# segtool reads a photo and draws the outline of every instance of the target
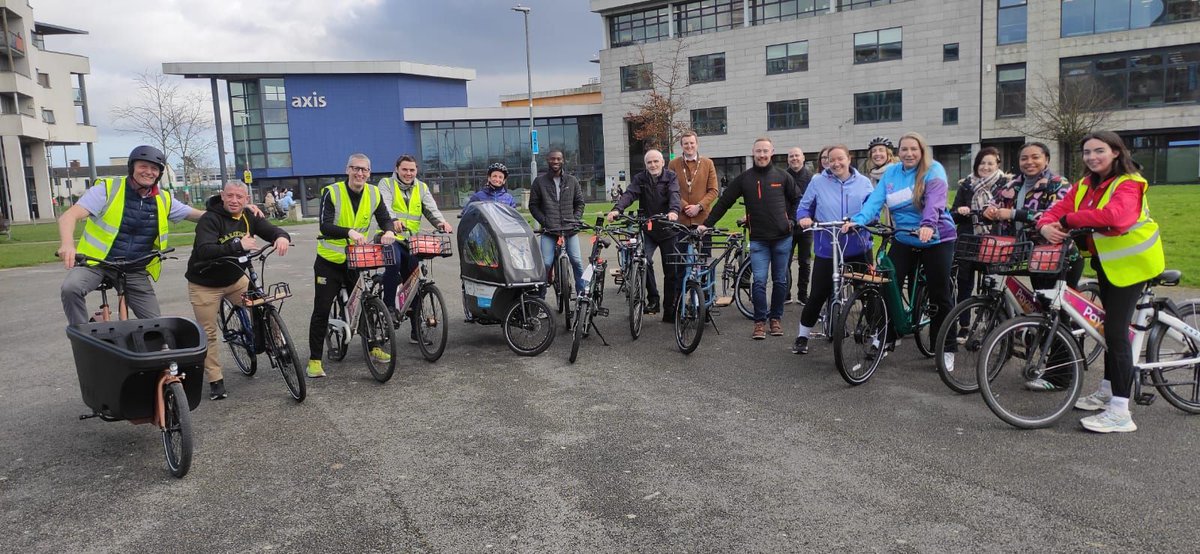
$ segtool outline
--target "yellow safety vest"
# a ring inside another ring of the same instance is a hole
[[[1092,239],[1103,270],[1111,283],[1119,287],[1125,287],[1149,280],[1161,274],[1165,268],[1165,261],[1158,224],[1150,218],[1146,193],[1149,184],[1139,175],[1127,174],[1118,177],[1111,183],[1097,204],[1095,209],[1102,209],[1109,201],[1114,190],[1125,181],[1135,181],[1142,186],[1142,209],[1137,222],[1122,234],[1114,236],[1094,232]],[[1079,182],[1074,200],[1074,206],[1077,212],[1088,190],[1084,179]]]
[[[364,187],[363,196],[359,203],[357,211],[353,211],[346,182],[338,182],[324,188],[329,192],[336,215],[335,224],[340,227],[352,229],[364,234],[368,232],[375,209],[381,203],[381,196],[377,187],[368,183]],[[319,256],[335,264],[344,264],[346,260],[345,248],[351,243],[349,239],[335,239],[324,237],[318,237],[317,252]]]
[[[77,252],[97,259],[106,259],[119,231],[125,210],[126,177],[122,177],[119,181],[112,178],[101,179],[106,192],[106,202],[99,214],[91,214],[87,219],[80,239],[76,248]],[[161,188],[156,196],[157,212],[158,234],[153,246],[155,250],[166,249],[168,244],[169,224],[169,216],[172,199],[168,191]],[[147,272],[157,282],[161,269],[161,261],[156,259],[146,266]]]
[[[428,187],[421,181],[415,178],[408,202],[405,201],[400,187],[400,183],[398,179],[385,178],[381,181],[380,186],[392,186],[393,200],[390,209],[396,221],[402,222],[403,232],[407,235],[414,235],[419,231],[423,210],[422,201],[423,187]]]

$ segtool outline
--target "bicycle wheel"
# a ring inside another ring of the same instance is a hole
[[[334,361],[340,361],[344,359],[348,351],[349,339],[348,333],[340,328],[329,325],[327,329],[325,342],[326,344],[326,355],[329,360]],[[345,307],[343,303],[345,297],[335,298],[335,300],[331,305],[329,319],[331,320],[346,321]]]
[[[412,309],[417,318],[417,325],[418,345],[423,357],[428,361],[433,362],[439,359],[445,351],[448,333],[447,319],[444,299],[439,289],[434,284],[427,284],[421,288],[419,295]]]
[[[373,377],[380,383],[386,382],[392,377],[395,367],[396,346],[394,338],[394,330],[390,314],[385,304],[380,298],[373,296],[365,296],[362,301],[362,312],[360,316],[360,333],[364,355],[369,369]],[[371,355],[373,349],[379,349],[388,359],[377,359]]]
[[[736,286],[734,289],[734,303],[743,316],[749,319],[754,318],[752,293],[753,281],[753,274],[751,265],[748,259],[744,259],[743,264],[738,271],[736,279]]]
[[[1005,310],[989,297],[980,296],[966,299],[955,306],[948,314],[933,344],[939,377],[947,387],[959,394],[975,393],[979,390],[976,370],[982,345],[989,333],[1007,317]],[[944,355],[946,340],[953,340],[958,344],[951,366],[946,365]],[[996,368],[989,370],[989,375],[994,376]]]
[[[576,301],[575,316],[575,323],[572,334],[572,342],[569,356],[569,360],[572,364],[576,361],[580,343],[584,335],[587,331],[587,326],[589,322],[589,309],[590,301],[581,297]]]
[[[506,341],[515,354],[526,356],[535,356],[543,352],[552,344],[556,334],[554,317],[551,308],[541,299],[523,294],[519,301],[514,303],[505,316],[503,330]]]
[[[922,282],[918,287],[911,313],[913,334],[919,352],[926,357],[932,357],[935,351],[932,323],[933,306],[930,301],[927,286]]]
[[[1200,412],[1200,364],[1192,364],[1178,367],[1157,369],[1149,371],[1151,381],[1159,393],[1173,406],[1192,415]],[[1194,340],[1171,329],[1162,323],[1156,323],[1150,333],[1147,343],[1146,361],[1151,363],[1176,361],[1200,356],[1200,345]],[[1189,301],[1177,306],[1175,316],[1194,329],[1200,329],[1200,303]]]
[[[566,256],[556,258],[555,273],[555,286],[557,294],[558,310],[559,313],[565,313],[572,308],[573,298],[570,281],[571,272],[570,265]]]
[[[257,358],[254,351],[253,327],[251,323],[249,314],[245,308],[236,307],[226,299],[222,299],[219,309],[219,317],[218,321],[221,328],[223,339],[229,347],[235,361],[242,373],[248,376],[255,375],[257,368]]]
[[[306,396],[306,380],[304,370],[297,355],[295,345],[280,314],[274,305],[268,305],[264,308],[264,330],[267,341],[267,351],[273,365],[278,368],[284,379],[289,392],[297,402],[303,402]]]
[[[706,318],[706,307],[699,283],[689,282],[676,307],[677,311],[674,324],[674,328],[677,345],[681,352],[685,354],[691,354],[698,346],[703,334]]]
[[[631,271],[625,278],[625,283],[629,313],[628,321],[632,339],[636,340],[640,335],[645,304],[645,266],[642,260],[636,259],[630,262]]]
[[[875,372],[885,353],[888,324],[888,316],[884,299],[876,287],[865,287],[853,293],[841,311],[837,314],[833,330],[833,345],[835,364],[841,376],[848,384],[856,386],[865,383]]]
[[[1079,335],[1079,343],[1080,349],[1085,355],[1087,363],[1089,367],[1102,357],[1105,350],[1104,344],[1095,340],[1089,335],[1080,331]],[[1101,303],[1099,296],[1100,289],[1098,281],[1091,281],[1081,284],[1077,290],[1083,297],[1099,306]],[[1071,324],[1074,325],[1073,319]]]
[[[1083,360],[1076,341],[1063,323],[1051,328],[1051,321],[1044,316],[1020,316],[1002,323],[987,336],[984,342],[976,368],[976,379],[987,406],[1001,419],[1018,428],[1030,429],[1050,426],[1071,409],[1079,395],[1082,385]],[[1026,384],[1037,379],[1041,379],[1055,386],[1051,389]]]
[[[160,392],[163,396],[164,424],[162,431],[163,444],[168,468],[173,476],[180,478],[187,474],[190,468],[193,452],[193,444],[192,427],[190,417],[190,407],[181,382],[173,382]]]

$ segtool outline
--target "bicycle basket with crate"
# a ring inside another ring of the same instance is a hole
[[[1028,269],[1029,273],[1050,274],[1057,274],[1061,272],[1064,264],[1068,262],[1073,245],[1072,241],[1065,241],[1061,244],[1040,244],[1032,247],[1028,260]]]
[[[443,234],[429,234],[423,233],[412,236],[409,240],[409,250],[411,254],[421,258],[446,257],[452,256],[452,250],[451,241],[449,235]]]
[[[891,280],[892,271],[886,268],[882,268],[874,265],[859,263],[846,263],[843,267],[843,278],[854,281],[872,284],[884,284]]]
[[[255,291],[248,291],[242,294],[243,305],[246,307],[252,307],[268,303],[277,302],[292,296],[289,284],[284,282],[269,285],[262,294]]]
[[[1017,241],[1015,237],[996,235],[960,235],[955,242],[955,258],[962,262],[974,265],[982,272],[990,274],[1008,274],[1021,273],[1027,270],[1030,253],[1033,247],[1032,241]]]
[[[395,253],[391,247],[378,244],[352,244],[347,246],[346,251],[347,264],[350,269],[374,269],[396,264]]]

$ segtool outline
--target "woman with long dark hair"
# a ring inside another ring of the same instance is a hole
[[[1057,203],[1036,222],[1041,235],[1054,245],[1063,242],[1072,228],[1093,228],[1098,231],[1087,236],[1086,242],[1100,285],[1100,299],[1106,313],[1104,331],[1107,348],[1104,356],[1105,374],[1098,390],[1076,401],[1076,409],[1103,412],[1082,419],[1081,424],[1086,430],[1102,433],[1136,431],[1129,408],[1133,376],[1133,355],[1128,333],[1128,326],[1135,312],[1136,304],[1148,281],[1162,273],[1165,263],[1158,225],[1150,216],[1146,196],[1148,184],[1139,171],[1122,139],[1112,131],[1099,131],[1087,135],[1081,142],[1083,161],[1087,168],[1085,175],[1066,195],[1066,201]]]

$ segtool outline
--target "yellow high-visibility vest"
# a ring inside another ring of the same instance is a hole
[[[330,195],[336,215],[335,224],[340,227],[350,228],[363,234],[367,234],[375,209],[381,202],[381,196],[378,188],[370,184],[365,184],[362,198],[359,203],[357,211],[353,210],[346,183],[338,182],[324,188]],[[346,260],[345,248],[352,242],[348,239],[334,239],[321,236],[318,240],[317,251],[319,256],[335,264],[344,264]]]
[[[93,214],[88,217],[76,249],[80,253],[94,258],[105,259],[115,241],[121,225],[125,209],[126,177],[117,180],[112,178],[101,179],[106,191],[106,203],[99,214]],[[158,234],[153,245],[155,250],[167,249],[169,229],[169,216],[172,199],[169,192],[160,188],[156,198]],[[156,259],[146,266],[147,272],[156,282],[161,272],[161,261]]]
[[[380,181],[380,186],[392,186],[393,199],[390,209],[395,219],[403,224],[403,232],[407,235],[414,235],[419,231],[423,210],[422,200],[423,188],[428,186],[418,179],[414,179],[410,197],[406,203],[400,187],[399,179],[385,178]]]
[[[1127,174],[1118,177],[1111,183],[1097,204],[1095,209],[1101,209],[1109,202],[1113,191],[1126,181],[1134,181],[1140,184],[1142,191],[1142,208],[1137,222],[1121,235],[1112,236],[1096,232],[1091,237],[1104,272],[1112,284],[1119,287],[1126,287],[1157,277],[1165,270],[1165,261],[1158,224],[1150,218],[1146,193],[1149,184],[1139,175]],[[1077,185],[1074,206],[1077,212],[1088,190],[1084,179]]]

